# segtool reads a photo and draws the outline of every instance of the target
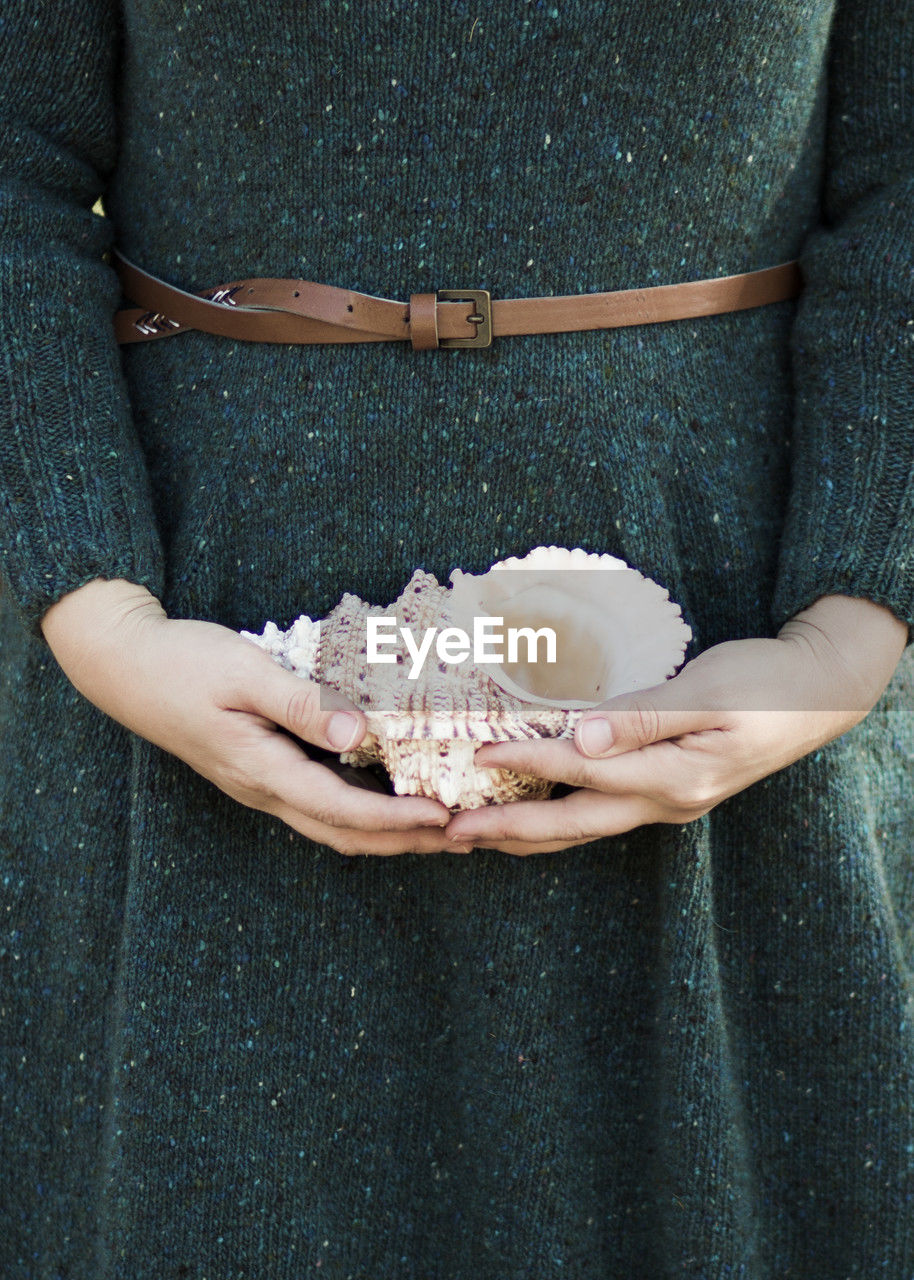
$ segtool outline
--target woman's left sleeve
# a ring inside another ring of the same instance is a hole
[[[829,46],[826,157],[821,220],[804,242],[799,258],[804,281],[791,338],[795,404],[789,503],[783,533],[772,614],[776,627],[824,594],[841,594],[868,598],[888,607],[914,630],[914,2],[910,0],[837,0]]]

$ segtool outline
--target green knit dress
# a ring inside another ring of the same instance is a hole
[[[4,0],[0,15],[0,1166],[0,1272],[5,1280],[510,1280],[699,1277],[909,1280],[914,1276],[914,650],[909,647],[883,699],[856,729],[684,826],[655,825],[558,853],[345,857],[236,802],[181,761],[116,723],[72,689],[41,635],[40,618],[58,597],[98,575],[147,584],[171,615],[252,630],[325,614],[346,590],[386,604],[420,565],[442,579],[548,542],[618,555],[667,586],[695,633],[689,657],[724,639],[765,635],[824,593],[869,597],[914,625],[914,13],[908,0],[500,0],[263,0]],[[192,292],[245,276],[296,276],[396,299],[442,287],[487,287],[496,299],[670,284],[802,260],[804,295],[753,310],[625,329],[495,339],[489,349],[414,352],[408,342],[309,346],[244,343],[196,332],[119,348],[111,317],[124,300],[105,252],[114,243],[144,268]]]

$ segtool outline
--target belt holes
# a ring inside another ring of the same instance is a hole
[[[354,305],[351,304],[347,305],[347,309],[348,313],[353,311],[353,306]]]
[[[295,291],[293,295],[296,298],[300,296],[300,295],[299,291]]]

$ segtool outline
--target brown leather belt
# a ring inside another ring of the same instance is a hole
[[[111,260],[120,277],[125,297],[140,305],[115,312],[115,329],[118,343],[148,341],[195,329],[239,340],[276,342],[286,344],[409,340],[415,350],[451,347],[488,347],[493,337],[620,327],[734,311],[795,297],[802,291],[802,278],[797,260],[746,273],[674,284],[600,293],[492,300],[488,291],[480,289],[445,289],[411,295],[407,303],[304,280],[268,278],[241,279],[196,293],[187,292],[146,273],[113,248]]]

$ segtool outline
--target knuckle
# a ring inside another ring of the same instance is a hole
[[[624,723],[626,730],[635,741],[642,743],[649,743],[655,740],[660,734],[660,714],[656,707],[648,701],[641,701],[626,711]]]
[[[696,816],[706,812],[717,800],[719,793],[717,778],[708,770],[707,765],[702,762],[702,768],[693,768],[686,774],[672,777],[667,784],[666,794],[668,802],[678,810]]]
[[[713,806],[717,798],[716,788],[707,781],[693,782],[687,785],[676,787],[669,798],[678,812],[688,815],[689,819],[701,816]]]
[[[693,808],[674,810],[672,821],[680,825],[686,825],[696,821],[705,816],[713,806],[710,805],[703,808]]]
[[[251,807],[264,807],[271,794],[269,787],[242,765],[235,761],[230,761],[223,766],[219,786],[234,798]]]
[[[511,825],[507,819],[500,817],[496,823],[495,828],[491,835],[491,839],[500,842],[509,842],[518,838],[516,832],[512,830]]]
[[[339,806],[334,807],[325,797],[316,797],[308,803],[307,814],[311,820],[323,826],[331,828],[338,828],[344,816],[341,811]]]
[[[242,650],[233,653],[225,661],[220,672],[220,684],[223,692],[231,703],[243,703],[250,695],[253,681],[259,673],[259,664],[255,661],[252,665],[251,656]],[[258,652],[251,644],[252,655]]]
[[[331,847],[341,854],[349,857],[367,853],[364,842],[349,834],[341,834],[339,835],[334,835],[331,842]]]
[[[705,811],[712,807],[720,797],[720,788],[716,779],[712,777],[706,777],[699,782],[693,794],[692,803]]]
[[[677,809],[687,809],[692,802],[694,794],[694,785],[692,781],[675,780],[667,783],[665,791],[665,798],[668,804]]]
[[[305,737],[317,727],[319,720],[319,709],[312,688],[309,686],[292,691],[289,696],[286,709],[287,723],[296,730],[303,730]]]
[[[473,842],[478,847],[501,849],[501,846],[514,845],[524,846],[526,842],[523,836],[513,829],[506,821],[500,820],[493,830],[485,834],[474,837]]]
[[[576,844],[588,842],[596,838],[593,832],[579,822],[566,822],[562,833],[554,838],[570,841]]]
[[[607,786],[604,765],[604,761],[583,758],[579,761],[575,761],[575,771],[573,778],[569,778],[568,785],[578,788],[582,787],[602,792]]]

